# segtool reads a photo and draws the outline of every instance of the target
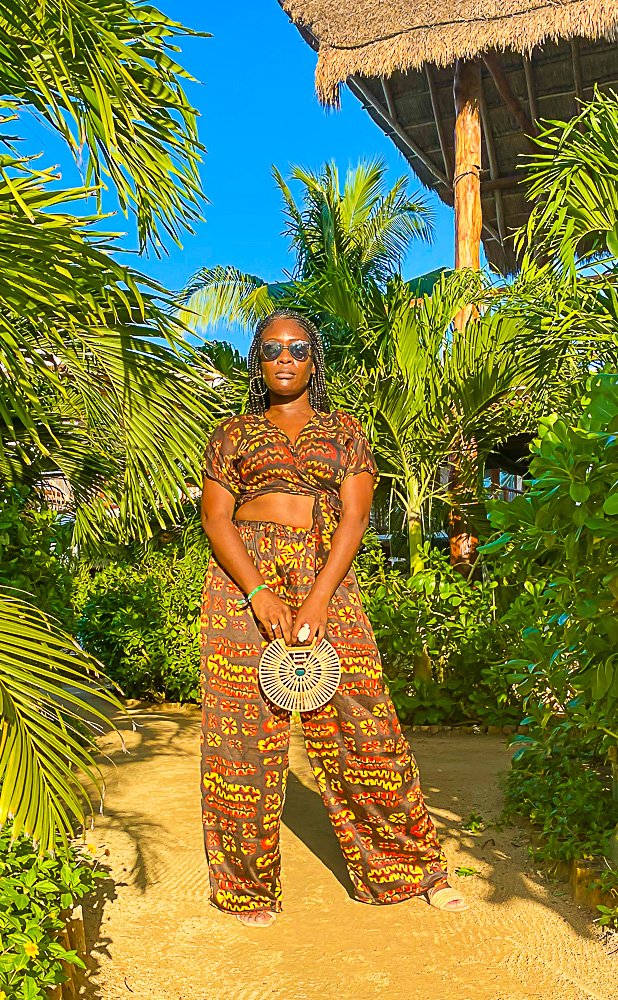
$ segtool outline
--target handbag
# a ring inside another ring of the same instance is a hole
[[[319,642],[313,641],[309,646],[289,646],[283,638],[276,638],[270,642],[264,650],[259,663],[258,675],[263,691],[275,705],[288,711],[308,712],[323,706],[333,697],[341,678],[341,667],[338,654],[330,642],[324,638]]]

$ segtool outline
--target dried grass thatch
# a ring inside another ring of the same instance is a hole
[[[327,104],[337,104],[340,84],[350,76],[377,77],[419,68],[428,63],[444,68],[460,58],[472,58],[491,49],[528,53],[546,41],[568,40],[575,37],[592,40],[617,38],[618,32],[618,0],[511,0],[506,4],[497,0],[460,0],[457,4],[443,0],[392,0],[278,0],[298,26],[308,30],[319,45],[316,86],[320,99]]]

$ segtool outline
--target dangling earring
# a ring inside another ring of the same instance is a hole
[[[261,375],[256,375],[251,377],[249,381],[249,386],[250,392],[254,392],[259,395],[265,397],[268,392],[267,386],[265,384]],[[257,380],[260,384],[259,389],[252,388],[252,384]]]
[[[316,410],[316,381],[314,378],[314,372],[312,371],[310,375],[307,387],[309,402],[312,407]]]

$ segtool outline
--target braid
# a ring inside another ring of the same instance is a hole
[[[308,388],[309,403],[314,410],[329,413],[330,407],[326,382],[324,349],[318,327],[304,315],[291,309],[278,309],[261,320],[257,326],[248,353],[247,363],[249,382],[248,412],[257,415],[264,415],[268,406],[268,391],[261,374],[260,351],[261,337],[270,324],[279,318],[292,319],[305,331],[309,339],[314,369]]]

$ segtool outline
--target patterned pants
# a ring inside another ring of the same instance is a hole
[[[446,877],[446,860],[420,790],[418,769],[383,683],[379,655],[369,621],[363,611],[357,583],[352,569],[335,593],[329,607],[326,636],[339,653],[343,677],[334,698],[323,707],[301,716],[308,756],[359,901],[380,904],[398,902],[418,894]],[[281,910],[279,830],[287,778],[290,715],[268,701],[258,686],[258,662],[266,641],[240,590],[213,558],[205,578],[202,611],[202,795],[204,836],[210,875],[212,905],[225,911]],[[312,529],[295,529],[271,522],[235,522],[247,549],[268,585],[294,609],[299,607],[315,578],[316,536]]]

